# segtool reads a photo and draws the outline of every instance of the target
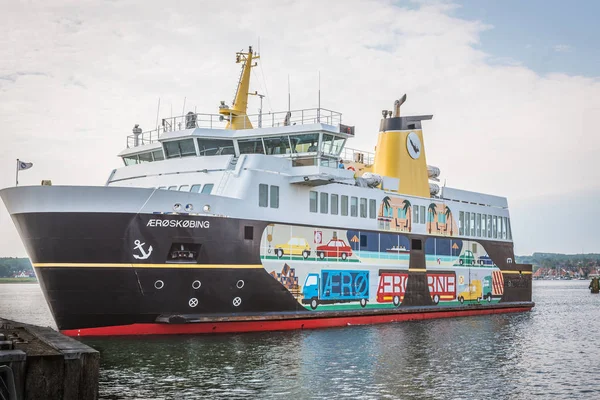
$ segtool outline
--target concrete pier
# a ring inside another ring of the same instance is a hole
[[[76,340],[65,336],[47,327],[41,327],[17,322],[0,318],[0,399],[20,400],[37,399],[97,399],[98,395],[99,362],[100,358],[98,352]]]

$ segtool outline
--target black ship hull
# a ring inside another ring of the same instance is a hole
[[[287,287],[266,270],[261,259],[261,237],[268,226],[267,222],[229,218],[174,214],[72,213],[17,213],[13,218],[33,263],[42,288],[59,330],[69,334],[173,333],[286,329],[393,321],[528,310],[532,307],[530,275],[504,273],[505,292],[502,301],[496,304],[476,303],[466,307],[433,306],[427,285],[424,251],[412,250],[410,254],[409,283],[401,307],[313,311],[303,306]],[[490,256],[500,259],[507,251],[513,251],[504,243],[486,245]],[[410,238],[426,239],[415,235]]]

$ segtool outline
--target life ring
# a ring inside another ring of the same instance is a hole
[[[352,166],[350,166],[346,169],[353,171],[355,171],[355,168]]]

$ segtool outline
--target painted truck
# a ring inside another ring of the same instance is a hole
[[[462,303],[465,301],[474,300],[478,302],[484,300],[491,302],[493,298],[497,299],[502,296],[504,290],[502,273],[499,269],[491,272],[491,275],[486,276],[478,280],[472,280],[470,284],[466,286],[466,290],[459,293],[458,296],[458,300]]]
[[[376,299],[378,303],[392,303],[398,307],[403,300],[406,288],[408,277],[408,271],[390,270],[379,270],[379,281]]]
[[[441,301],[451,301],[456,299],[456,275],[454,271],[433,271],[427,274],[427,282],[431,298],[434,303],[437,304]]]
[[[369,271],[351,270],[323,270],[319,273],[311,273],[307,276],[303,289],[303,295],[302,304],[309,304],[312,309],[316,309],[319,304],[329,304],[351,302],[359,301],[361,307],[365,307],[369,297]]]
[[[396,306],[400,305],[404,298],[408,277],[408,271],[396,270],[379,270],[379,283],[377,293],[377,303],[392,303]],[[441,301],[451,301],[456,299],[456,275],[454,271],[432,271],[427,273],[427,283],[432,301],[437,304]]]

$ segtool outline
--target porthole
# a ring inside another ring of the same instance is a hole
[[[197,298],[191,298],[188,303],[190,307],[194,308],[195,307],[199,304],[197,303],[199,303]]]
[[[188,212],[189,212],[193,211],[193,206],[192,204],[188,204],[185,206],[185,210]]]
[[[233,305],[236,307],[240,306],[242,302],[241,298],[239,297],[235,297],[233,300]]]
[[[181,209],[181,204],[179,203],[175,203],[173,206],[173,210],[176,211],[180,211]]]
[[[162,280],[158,280],[154,283],[154,287],[159,290],[163,288],[164,286],[164,282]]]
[[[192,288],[196,290],[200,288],[201,286],[201,282],[198,280],[194,280],[192,284]]]
[[[238,289],[242,289],[243,288],[245,283],[244,282],[243,280],[238,280],[236,284],[236,286]]]

